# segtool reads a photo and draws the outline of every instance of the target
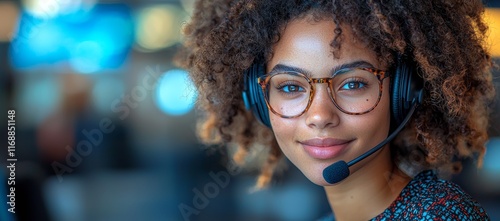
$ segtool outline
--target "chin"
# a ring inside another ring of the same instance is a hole
[[[301,170],[301,171],[306,178],[313,183],[320,186],[324,186],[333,185],[329,183],[323,178],[323,169],[321,168],[316,168],[312,171],[305,171]]]
[[[311,182],[319,186],[326,186],[333,185],[329,183],[325,181],[325,180],[321,174],[317,175],[311,177],[307,177]]]

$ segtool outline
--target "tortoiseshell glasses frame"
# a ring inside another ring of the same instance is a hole
[[[276,73],[270,73],[262,76],[257,79],[260,86],[263,92],[267,106],[271,112],[283,118],[295,118],[300,116],[307,112],[311,105],[316,91],[315,84],[328,83],[328,93],[333,103],[338,109],[344,113],[351,115],[360,115],[365,114],[371,111],[376,108],[380,101],[383,93],[383,80],[389,76],[387,71],[380,70],[373,68],[355,67],[353,68],[347,68],[341,69],[335,72],[332,77],[322,78],[311,78],[302,73],[293,71],[280,72]],[[339,105],[335,99],[334,91],[334,85],[333,85],[335,77],[343,73],[347,73],[352,72],[358,70],[369,72],[378,79],[378,97],[372,107],[362,111],[358,112],[349,111]],[[303,111],[299,113],[290,116],[282,114],[274,109],[270,103],[269,94],[269,87],[271,79],[278,74],[288,74],[292,76],[296,76],[301,77],[307,81],[309,85],[310,89],[308,100],[308,102]]]

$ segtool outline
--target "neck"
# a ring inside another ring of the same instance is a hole
[[[333,186],[325,186],[325,190],[331,207],[334,212],[336,219],[340,221],[345,220],[368,220],[383,212],[397,197],[403,188],[407,185],[411,178],[398,169],[392,162],[388,145],[379,152],[352,167],[350,171],[355,171],[345,180]]]

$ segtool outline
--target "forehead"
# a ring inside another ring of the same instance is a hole
[[[324,20],[315,21],[307,17],[290,21],[286,26],[281,34],[279,41],[273,45],[273,54],[267,65],[268,73],[276,64],[284,64],[299,67],[314,72],[328,72],[336,66],[346,63],[359,60],[366,61],[377,68],[381,68],[378,64],[375,52],[369,49],[354,37],[349,27],[342,26],[341,44],[338,56],[333,56],[333,48],[331,45],[335,37],[335,30],[336,26],[333,21],[324,19]]]
[[[280,51],[286,52],[295,51],[310,52],[311,54],[324,51],[325,50],[331,50],[330,43],[334,38],[334,34],[335,24],[331,21],[326,20],[314,21],[310,18],[306,17],[305,18],[297,19],[290,21],[285,27],[278,42],[273,47],[275,52]]]

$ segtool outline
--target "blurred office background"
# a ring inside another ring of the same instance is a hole
[[[16,111],[16,218],[5,214],[7,197],[0,198],[0,220],[106,221],[123,220],[240,220],[315,220],[330,211],[322,188],[312,184],[291,164],[274,182],[269,189],[254,193],[250,191],[255,181],[256,170],[239,170],[226,166],[227,154],[217,152],[198,143],[195,132],[197,114],[193,108],[196,92],[186,77],[186,72],[172,65],[172,58],[182,41],[179,29],[187,21],[192,10],[193,0],[100,0],[0,0],[0,92],[0,106],[5,124],[8,108]],[[500,100],[494,104],[488,147],[483,169],[477,170],[466,164],[463,174],[452,178],[482,204],[494,220],[500,220]],[[487,13],[491,26],[490,40],[495,60],[500,64],[500,0],[489,0]],[[7,149],[4,144],[1,152],[0,195],[9,194],[6,186],[10,171],[6,170]],[[1,127],[2,141],[7,131],[5,125]],[[500,85],[498,69],[495,80]]]

